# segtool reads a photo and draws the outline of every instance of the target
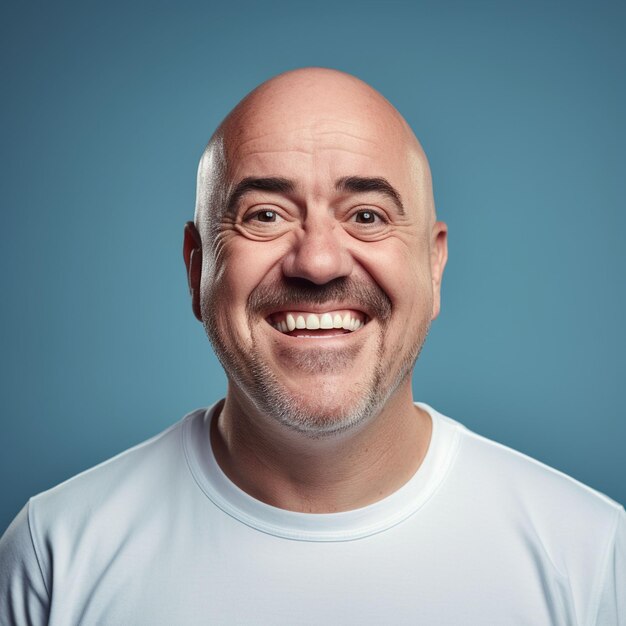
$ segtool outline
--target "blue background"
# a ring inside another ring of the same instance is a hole
[[[196,163],[211,132],[233,105],[256,84],[281,71],[308,64],[334,67],[356,74],[386,95],[407,118],[430,156],[439,215],[450,227],[450,260],[444,280],[442,314],[433,327],[414,376],[415,396],[481,433],[537,458],[626,503],[626,429],[621,393],[624,386],[625,252],[625,4],[616,2],[324,2],[254,2],[3,3],[0,30],[2,78],[1,369],[0,473],[2,484],[0,531],[30,496],[160,431],[190,410],[211,403],[225,392],[225,378],[190,308],[181,253],[183,223],[193,215]]]

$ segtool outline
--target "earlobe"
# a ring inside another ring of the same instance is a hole
[[[192,302],[192,309],[195,316],[199,321],[202,321],[200,302],[200,291],[202,264],[202,247],[201,238],[193,222],[190,221],[185,224],[184,233],[183,255],[187,271],[188,284]]]
[[[447,242],[447,225],[443,222],[438,221],[433,226],[431,242],[431,270],[433,297],[433,303],[432,320],[436,319],[440,312],[441,292],[441,285],[443,274],[448,257]]]

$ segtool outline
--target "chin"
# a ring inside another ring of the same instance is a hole
[[[311,438],[326,438],[357,430],[375,418],[412,370],[428,331],[428,323],[424,323],[412,345],[400,345],[384,354],[382,334],[378,339],[378,344],[371,355],[363,355],[362,346],[357,344],[338,349],[297,349],[286,346],[279,347],[270,359],[263,358],[269,351],[260,349],[253,336],[252,344],[246,351],[238,345],[237,336],[232,328],[218,329],[214,316],[208,316],[205,327],[219,359],[232,380],[258,412],[288,429]]]
[[[380,394],[380,378],[376,372],[372,372],[371,379],[347,386],[338,384],[337,376],[311,376],[311,380],[304,389],[291,389],[279,381],[275,375],[265,364],[256,362],[252,368],[254,383],[246,386],[247,395],[260,412],[291,430],[312,438],[321,438],[334,436],[366,424],[379,410],[388,394]]]
[[[273,408],[270,412],[271,417],[287,428],[312,438],[323,438],[335,436],[363,425],[369,421],[376,412],[370,403],[368,398],[357,404],[346,405],[338,402],[303,399],[302,397],[284,396],[273,403]]]

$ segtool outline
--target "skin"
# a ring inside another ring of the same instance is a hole
[[[429,167],[421,146],[400,114],[378,92],[354,77],[333,70],[307,68],[280,75],[258,87],[232,111],[215,133],[200,162],[195,222],[186,225],[184,251],[194,314],[204,325],[230,380],[227,395],[210,437],[218,463],[233,482],[258,500],[289,510],[320,513],[348,510],[371,504],[398,489],[418,470],[428,447],[432,426],[429,416],[413,404],[410,375],[430,325],[439,313],[441,280],[447,257],[447,226],[436,220]],[[354,333],[331,331],[298,333],[317,336],[289,336],[268,323],[288,312],[350,311],[367,323]],[[272,177],[288,180],[290,189],[248,190],[229,211],[226,202],[241,180]],[[349,177],[385,179],[398,194],[402,207],[384,192],[338,188],[338,182]]]

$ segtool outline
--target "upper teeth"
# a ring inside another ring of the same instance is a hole
[[[352,332],[364,325],[364,321],[361,319],[362,315],[355,312],[327,312],[322,314],[293,312],[283,313],[284,317],[279,321],[275,321],[272,325],[278,330],[284,333],[290,332],[296,329],[307,329],[311,330],[324,329],[344,329]]]

